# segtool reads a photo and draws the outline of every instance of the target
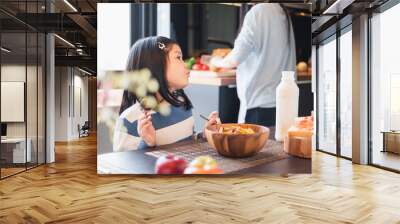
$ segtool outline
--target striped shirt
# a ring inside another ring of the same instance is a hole
[[[186,110],[182,107],[175,107],[171,105],[171,111],[170,115],[164,116],[157,112],[151,111],[152,123],[156,131],[156,145],[162,145],[174,143],[191,137],[194,133],[194,119],[192,114],[192,110]],[[139,104],[136,103],[124,111],[117,120],[114,133],[113,151],[121,151],[143,149],[147,148],[148,146],[139,135],[137,130],[138,120],[142,113]]]

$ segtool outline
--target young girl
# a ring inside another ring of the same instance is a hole
[[[180,47],[176,42],[165,37],[147,37],[136,42],[132,47],[128,58],[127,67],[127,71],[139,70],[145,68],[149,69],[152,75],[159,83],[159,90],[156,94],[156,99],[160,102],[165,101],[170,104],[171,112],[167,117],[153,111],[149,112],[143,112],[137,98],[133,93],[126,90],[124,92],[120,112],[120,116],[116,123],[113,150],[117,151],[137,149],[144,149],[150,147],[172,143],[189,138],[194,134],[194,119],[192,113],[192,105],[189,99],[182,89],[188,85],[189,72],[182,58],[182,53]],[[209,117],[209,121],[204,125],[211,125],[217,123],[218,116],[218,112],[212,112]]]

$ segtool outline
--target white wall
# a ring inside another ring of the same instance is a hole
[[[126,63],[130,48],[130,39],[131,35],[130,26],[130,4],[126,3],[100,3],[96,5],[98,10],[97,15],[97,66],[97,70],[100,77],[106,70],[124,70],[126,66]]]
[[[55,114],[56,126],[55,141],[67,141],[79,138],[78,133],[78,124],[83,125],[88,119],[88,78],[83,76],[84,74],[75,68],[67,67],[56,67],[56,76],[55,107]],[[79,105],[82,105],[82,115],[79,110]],[[77,92],[80,88],[80,93]],[[81,97],[78,96],[81,94]]]
[[[26,67],[21,65],[17,65],[16,64],[12,65],[2,65],[1,68],[1,80],[4,81],[20,81],[25,82]],[[25,137],[25,122],[10,122],[12,123],[7,123],[7,137]],[[33,68],[29,67],[28,67],[28,72]],[[1,110],[7,110],[7,108],[1,108]]]
[[[89,114],[88,116],[89,110],[89,100],[88,95],[89,97],[88,82],[88,77],[86,76],[87,77],[78,76],[78,81],[80,78],[80,83],[82,91],[82,116],[80,117],[80,121],[83,125],[84,122],[89,120]]]
[[[14,64],[12,65],[8,64],[10,65],[2,65],[1,68],[1,81],[11,81],[26,82],[25,77],[27,68],[28,74],[34,72],[36,73],[36,68],[35,68],[31,66],[25,67],[25,65],[18,65]],[[10,137],[25,137],[25,122],[7,122],[7,136]],[[32,93],[31,94],[27,93],[28,97],[37,96]],[[7,110],[7,108],[1,108],[1,110]],[[31,119],[31,117],[28,117],[29,122]],[[31,100],[26,99],[30,102]]]
[[[69,106],[68,102],[69,98],[68,93],[68,88],[70,83],[68,74],[70,68],[66,67],[56,67],[55,70],[55,127],[55,141],[68,141],[68,116],[69,116],[68,112]]]
[[[74,105],[72,109],[72,115],[73,119],[70,121],[72,122],[71,126],[70,139],[75,139],[79,137],[78,128],[78,123],[81,127],[83,125],[85,121],[88,121],[88,78],[86,77],[82,77],[81,74],[83,73],[76,73],[80,71],[77,71],[75,68],[74,73],[74,91],[72,92],[73,96],[71,96],[74,100],[73,104],[71,101],[71,106]],[[80,111],[81,108],[81,113]]]

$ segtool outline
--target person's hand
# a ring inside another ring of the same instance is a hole
[[[208,121],[205,124],[204,129],[202,133],[203,138],[205,138],[205,131],[204,131],[206,127],[211,126],[209,125],[221,124],[220,118],[219,117],[219,113],[217,111],[213,111],[213,113],[212,111],[208,117]]]
[[[226,68],[226,64],[223,62],[223,58],[221,57],[214,56],[216,57],[212,57],[209,63],[212,66],[219,68]]]
[[[221,123],[219,116],[219,113],[217,111],[213,111],[213,113],[212,111],[208,117],[208,120],[205,125],[205,127],[212,125],[219,124]]]
[[[137,130],[139,134],[140,137],[144,140],[147,145],[151,146],[151,147],[156,145],[156,134],[155,129],[152,123],[152,119],[150,113],[147,111],[145,111],[140,117],[138,121],[138,125]]]
[[[224,58],[216,56],[214,57],[212,57],[209,64],[210,64],[211,67],[215,67],[220,69],[229,70],[234,68],[238,66],[238,63],[228,59],[227,57]]]

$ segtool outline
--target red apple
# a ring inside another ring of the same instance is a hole
[[[194,70],[201,70],[202,69],[202,65],[201,64],[197,64],[197,63],[193,65],[192,68]]]
[[[206,71],[210,70],[209,69],[209,66],[208,66],[204,64],[201,65],[201,70]]]
[[[160,157],[157,159],[155,167],[155,173],[158,174],[183,174],[186,167],[186,162],[183,158],[179,157],[175,157],[174,155],[170,154],[169,155]]]

